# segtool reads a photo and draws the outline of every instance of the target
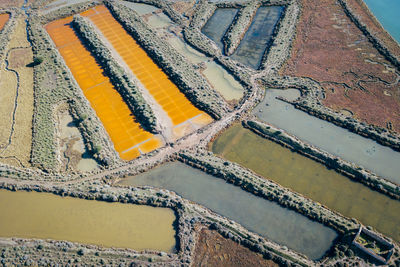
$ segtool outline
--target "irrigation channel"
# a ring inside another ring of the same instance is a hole
[[[259,136],[251,131],[244,128],[239,124],[234,124],[212,143],[212,151],[217,154],[252,170],[262,176],[302,194],[350,218],[356,218],[364,224],[369,225],[400,242],[400,227],[398,223],[400,219],[400,202],[370,189],[362,184],[352,181],[348,178],[328,169],[323,165]]]
[[[183,197],[207,207],[216,212],[241,224],[248,229],[268,238],[276,242],[303,253],[312,259],[320,259],[330,247],[337,235],[333,230],[318,223],[310,220],[302,215],[288,209],[282,207],[275,203],[253,195],[243,190],[239,187],[227,183],[223,180],[212,176],[179,162],[175,162],[166,164],[143,174],[122,180],[119,184],[133,186],[151,186],[174,191]]]
[[[175,232],[173,224],[176,219],[174,213],[171,209],[120,203],[112,203],[99,201],[57,196],[49,193],[44,193],[20,191],[14,192],[1,189],[0,194],[0,212],[2,216],[0,222],[0,237],[34,238],[45,239],[64,240],[107,247],[126,248],[141,250],[149,249],[170,252],[175,250]]]
[[[284,6],[261,6],[257,11],[248,30],[245,34],[238,47],[232,56],[232,58],[255,69],[258,69],[260,65],[265,52],[267,51],[272,43],[272,39],[275,32],[276,26],[282,15],[284,10]]]
[[[294,108],[292,105],[275,98],[278,96],[293,100],[300,96],[300,92],[295,89],[283,90],[267,89],[265,99],[252,111],[258,118],[279,128],[280,128],[310,144],[314,145],[332,154],[340,157],[348,161],[358,164],[395,183],[400,184],[400,153],[379,144],[372,140],[353,133],[345,129],[325,121],[309,115],[304,112]]]
[[[153,6],[137,3],[122,1],[126,6],[134,10],[139,14],[148,14],[145,20],[150,27],[155,30],[165,38],[168,43],[187,59],[190,63],[194,64],[203,65],[202,73],[207,80],[213,87],[216,90],[228,101],[235,100],[239,100],[243,97],[244,89],[239,82],[235,80],[233,76],[228,73],[222,66],[193,48],[185,42],[183,41],[182,37],[178,36],[172,29],[178,26],[170,20],[164,13],[160,13],[161,9],[154,8]]]

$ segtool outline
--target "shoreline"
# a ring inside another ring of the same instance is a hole
[[[398,48],[400,54],[400,42],[397,41],[384,27],[379,20],[374,14],[372,11],[364,1],[365,0],[345,0],[343,1],[352,2],[358,2],[367,14],[366,14],[370,20],[371,19],[383,34],[384,35],[382,36],[387,38],[387,40],[382,40],[381,38],[377,37],[375,38],[381,39],[381,41],[386,43],[390,48],[393,48],[392,45],[397,49]],[[361,16],[363,15],[361,14],[357,14]],[[396,54],[396,53],[392,51],[392,52]],[[361,18],[365,19],[364,17]]]

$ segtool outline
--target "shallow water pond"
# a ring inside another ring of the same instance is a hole
[[[214,13],[201,30],[204,34],[216,43],[221,50],[223,50],[224,46],[222,42],[222,38],[232,22],[238,11],[238,9],[234,8],[217,8]]]
[[[176,217],[171,209],[129,204],[113,203],[67,197],[62,197],[47,193],[30,192],[22,191],[13,192],[5,190],[0,190],[0,211],[1,215],[0,226],[0,237],[9,237],[32,238],[63,240],[108,247],[129,248],[136,250],[150,249],[170,252],[174,250],[175,244],[175,233],[173,225]]]
[[[320,258],[330,247],[337,234],[333,230],[318,223],[310,220],[302,215],[290,210],[284,208],[275,203],[253,195],[243,190],[239,187],[227,183],[222,179],[217,178],[179,162],[169,163],[143,174],[122,180],[119,184],[134,186],[142,186],[147,185],[174,191],[185,198],[205,206],[210,209],[239,223],[248,229],[268,238],[276,242],[287,246],[295,250],[303,253],[313,259]]]
[[[244,89],[239,82],[235,80],[233,76],[229,74],[226,70],[214,61],[205,63],[206,67],[203,73],[212,86],[228,101],[233,100],[238,100],[242,98],[244,94]]]
[[[172,23],[168,16],[163,13],[158,13],[156,14],[152,14],[151,17],[150,15],[146,21],[151,28],[155,29],[169,27]]]
[[[232,56],[232,58],[238,61],[255,69],[258,69],[265,51],[269,48],[276,26],[281,17],[284,10],[284,6],[265,6],[258,9],[248,30],[245,34],[243,38],[238,47]]]
[[[277,96],[294,99],[300,95],[299,91],[294,89],[287,90],[267,89],[265,99],[254,109],[253,113],[260,119],[286,131],[296,136],[301,139],[345,160],[358,164],[395,183],[400,184],[400,153],[379,144],[372,140],[351,132],[326,121],[317,118],[295,108],[292,105],[276,99]]]
[[[146,4],[141,3],[137,3],[128,1],[121,1],[121,4],[125,5],[125,6],[134,10],[140,15],[144,15],[147,14],[160,10],[160,9],[154,6]]]
[[[66,171],[70,169],[74,170],[76,169],[83,172],[87,172],[92,171],[100,167],[90,154],[86,150],[81,134],[78,129],[77,126],[69,112],[64,109],[57,114],[58,123],[57,128],[59,136],[59,145],[61,160],[62,164],[61,171]]]
[[[180,38],[174,34],[170,34],[169,36],[168,34],[167,42],[173,47],[181,54],[187,58],[191,63],[196,64],[203,62],[208,60],[209,59],[205,55],[191,47],[190,45],[185,42]],[[163,31],[164,34],[168,31]]]
[[[353,217],[387,235],[400,241],[400,202],[370,189],[360,183],[354,182],[332,170],[328,169],[323,165],[261,137],[237,124],[223,133],[212,145],[213,152],[227,159],[240,164],[267,178],[304,195],[348,217]]]
[[[166,41],[188,60],[193,64],[205,63],[205,67],[203,74],[213,88],[221,94],[227,101],[235,100],[239,100],[243,97],[244,89],[239,82],[235,80],[233,76],[228,73],[223,67],[214,61],[210,61],[210,59],[200,52],[196,50],[189,45],[181,38],[167,28],[177,26],[163,13],[158,14],[154,14],[148,17],[146,21],[149,26],[165,37]],[[135,6],[131,8],[135,10]]]
[[[215,62],[216,61],[211,61],[204,55],[191,47],[177,36],[175,35],[169,35],[167,41],[180,53],[188,59],[191,63],[196,64],[204,62],[205,67],[202,73],[209,83],[217,91],[223,96],[223,98],[229,101],[232,100],[239,100],[243,97],[244,93],[244,89],[242,85],[230,74],[220,65]]]

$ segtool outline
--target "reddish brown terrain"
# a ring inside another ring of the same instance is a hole
[[[193,266],[211,266],[215,267],[222,266],[238,267],[255,266],[279,266],[271,260],[264,260],[261,255],[257,254],[229,239],[223,237],[218,232],[205,229],[200,231],[198,242],[195,251],[195,257]]]
[[[302,0],[303,11],[297,27],[297,35],[293,47],[291,57],[281,71],[282,75],[309,77],[319,82],[325,91],[326,97],[322,100],[323,104],[337,111],[344,110],[352,111],[354,117],[370,124],[391,128],[400,133],[400,85],[399,81],[400,73],[394,66],[384,59],[345,13],[343,9],[336,0]]]

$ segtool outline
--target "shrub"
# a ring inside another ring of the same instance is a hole
[[[102,148],[100,145],[95,145],[93,149],[93,153],[96,154],[100,153],[100,152]]]

